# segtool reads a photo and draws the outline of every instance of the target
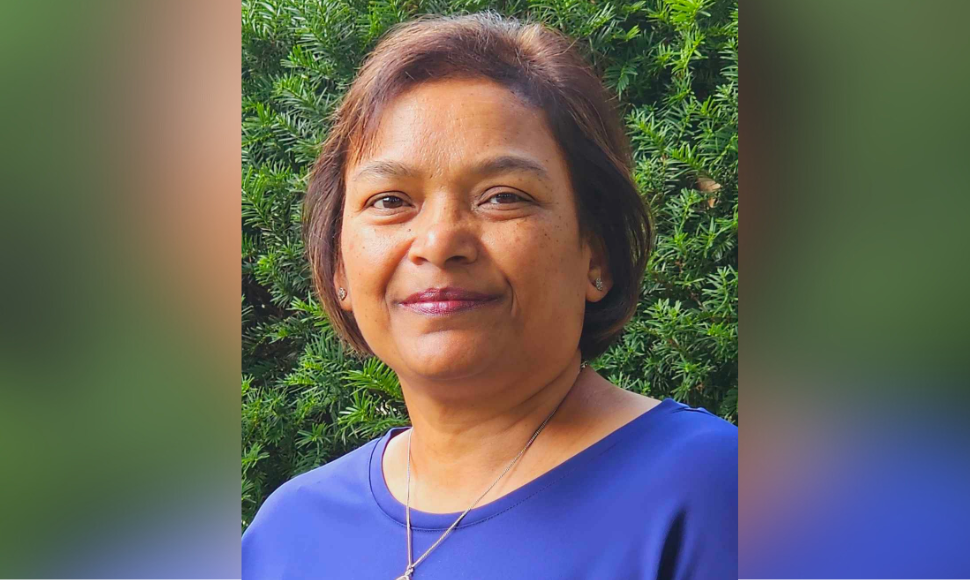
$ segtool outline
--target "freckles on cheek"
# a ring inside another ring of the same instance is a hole
[[[525,232],[512,238],[511,247],[507,249],[507,260],[514,270],[515,274],[524,279],[524,284],[540,289],[544,289],[560,280],[555,276],[562,268],[563,254],[557,246],[555,237],[552,232],[542,231]]]
[[[398,260],[399,255],[397,251],[398,239],[389,233],[380,233],[369,227],[364,227],[353,231],[346,241],[345,247],[350,253],[345,261],[350,275],[357,278],[350,283],[361,288],[363,292],[379,297],[383,297],[394,266],[393,262]]]
[[[362,232],[357,241],[360,253],[364,258],[373,260],[384,261],[390,260],[395,254],[395,249],[398,244],[398,237],[388,232],[382,233],[369,229],[366,231]]]

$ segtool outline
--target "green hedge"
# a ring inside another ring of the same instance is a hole
[[[573,37],[617,96],[635,149],[637,181],[656,219],[656,249],[649,263],[640,306],[620,341],[592,365],[603,376],[622,387],[659,398],[671,397],[737,422],[738,34],[737,3],[705,0],[641,0],[633,3],[596,0],[548,0],[533,2],[390,0],[244,0],[242,16],[242,228],[242,494],[243,526],[247,525],[263,500],[285,480],[337,457],[406,420],[396,375],[376,359],[361,363],[344,352],[312,292],[301,236],[300,209],[307,173],[329,128],[328,119],[366,54],[390,26],[423,13],[460,14],[488,10],[550,24]]]

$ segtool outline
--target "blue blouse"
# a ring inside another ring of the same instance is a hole
[[[737,577],[737,428],[702,408],[693,408],[668,398],[652,409],[536,479],[498,499],[472,510],[437,548],[416,568],[412,580],[485,579],[532,580],[561,579],[617,580],[649,579],[721,580]],[[406,556],[405,506],[392,496],[383,479],[381,458],[386,443],[405,427],[393,429],[333,462],[290,480],[268,497],[242,538],[242,579],[293,579],[394,580],[405,571]],[[414,558],[421,556],[459,516],[411,510]]]

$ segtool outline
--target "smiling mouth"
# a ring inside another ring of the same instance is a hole
[[[491,304],[497,300],[497,298],[485,300],[458,300],[460,299],[423,301],[400,304],[404,307],[416,313],[432,316],[439,316],[453,314],[476,309]]]

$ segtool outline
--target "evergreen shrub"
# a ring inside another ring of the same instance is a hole
[[[635,2],[588,0],[487,1],[483,0],[243,0],[242,17],[242,505],[244,528],[267,496],[287,479],[334,459],[395,426],[407,423],[396,374],[375,358],[362,362],[344,351],[312,292],[301,236],[301,205],[307,174],[328,131],[329,117],[365,56],[390,26],[423,13],[462,14],[486,10],[548,24],[577,39],[581,49],[616,95],[635,149],[635,178],[654,215],[657,235],[637,313],[618,342],[591,366],[621,387],[659,398],[671,397],[737,423],[738,193],[738,13],[735,1],[687,0],[640,0]]]

